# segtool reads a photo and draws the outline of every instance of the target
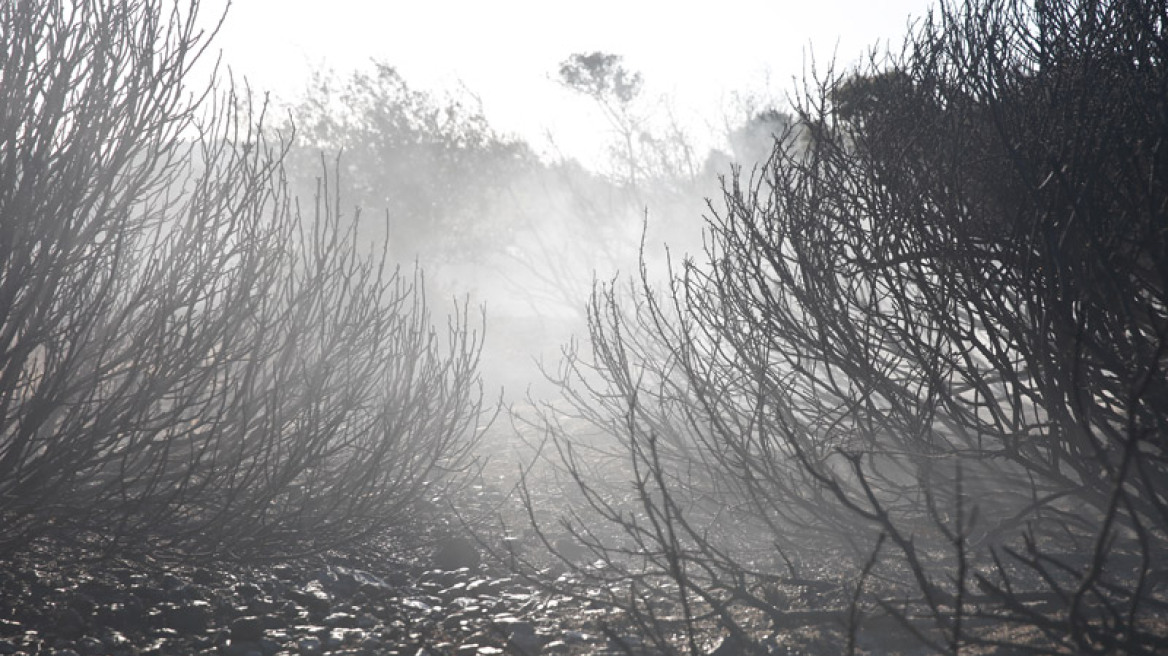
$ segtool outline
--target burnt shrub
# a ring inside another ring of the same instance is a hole
[[[767,635],[811,622],[842,628],[833,651],[854,651],[878,633],[896,632],[935,651],[956,653],[970,644],[1040,651],[1153,653],[1164,626],[1163,560],[1168,540],[1168,147],[1168,74],[1164,3],[1145,1],[1067,3],[973,0],[945,4],[916,26],[900,54],[806,83],[798,99],[798,119],[762,170],[728,179],[721,202],[711,205],[705,262],[679,265],[666,288],[655,287],[645,274],[629,295],[618,285],[599,286],[590,306],[591,351],[570,351],[559,376],[566,401],[545,426],[583,500],[566,525],[606,566],[592,569],[616,580],[612,597],[664,649],[702,650],[702,630],[719,626],[738,651],[767,650]],[[607,436],[581,441],[564,429],[564,412],[587,421]],[[623,468],[596,468],[595,451],[619,458]],[[833,592],[805,601],[818,582]],[[659,611],[660,598],[673,599],[673,611]],[[597,471],[621,485],[602,486]]]
[[[384,251],[358,242],[356,217],[343,216],[339,178],[323,172],[315,200],[290,199],[281,164],[287,143],[263,126],[263,110],[232,87],[192,87],[188,81],[212,34],[199,29],[199,3],[144,2],[11,2],[0,7],[0,192],[0,547],[10,551],[45,533],[110,549],[149,548],[195,556],[278,557],[335,547],[367,537],[407,519],[416,500],[441,493],[466,467],[482,399],[476,370],[480,335],[466,307],[457,307],[444,332],[433,328],[420,274],[388,267]]]

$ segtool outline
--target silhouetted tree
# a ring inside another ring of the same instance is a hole
[[[695,181],[697,174],[691,143],[675,120],[669,121],[664,130],[644,106],[642,75],[626,68],[620,55],[601,52],[573,54],[559,65],[559,80],[568,88],[590,98],[600,110],[614,132],[617,143],[612,146],[617,178],[631,193],[633,203],[655,205],[672,196],[682,195]]]
[[[838,621],[849,630],[836,648],[854,651],[882,615],[905,634],[937,652],[957,653],[970,644],[1080,653],[1154,653],[1162,636],[1162,560],[1168,551],[1168,122],[1167,11],[1158,0],[1053,3],[1016,0],[970,0],[946,4],[915,28],[902,55],[852,74],[809,84],[800,98],[796,128],[806,147],[792,148],[793,130],[779,140],[762,177],[731,179],[709,226],[708,263],[683,266],[665,293],[645,282],[632,300],[601,286],[590,305],[592,362],[572,353],[564,366],[564,391],[580,415],[611,435],[610,452],[623,455],[634,494],[630,505],[599,482],[581,454],[603,446],[573,442],[552,417],[547,426],[592,515],[571,525],[579,540],[609,566],[578,571],[632,582],[611,597],[665,648],[699,649],[698,630],[712,617],[741,652],[768,649],[751,619],[760,612],[777,631],[803,622]],[[791,590],[811,584],[836,590],[824,613],[790,609]],[[827,553],[854,564],[852,582],[808,581]],[[669,623],[657,615],[659,594],[677,601]]]

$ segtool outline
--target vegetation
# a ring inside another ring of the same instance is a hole
[[[708,653],[720,632],[716,654],[779,653],[794,629],[821,629],[798,645],[825,653],[922,650],[946,653],[1155,653],[1168,629],[1168,127],[1168,9],[1162,0],[951,0],[917,25],[900,53],[805,83],[790,114],[759,106],[726,136],[736,166],[708,206],[704,259],[672,259],[662,283],[649,246],[675,240],[730,154],[698,159],[677,126],[657,132],[642,103],[643,78],[611,53],[573,54],[559,65],[559,80],[597,105],[612,129],[612,171],[597,174],[572,161],[542,159],[523,141],[495,132],[472,102],[417,91],[385,63],[340,83],[323,75],[278,127],[234,86],[189,84],[215,30],[200,31],[200,0],[51,0],[0,3],[0,561],[9,565],[41,558],[32,542],[121,555],[140,549],[177,559],[278,560],[364,543],[411,520],[435,498],[462,499],[480,515],[506,495],[498,489],[452,496],[474,467],[482,416],[481,356],[512,374],[548,333],[538,321],[571,323],[573,307],[586,303],[588,344],[568,343],[538,426],[551,471],[525,467],[520,515],[547,554],[508,534],[498,562],[617,621],[609,644],[631,652]],[[450,291],[460,279],[508,287],[521,299],[491,317],[505,348],[484,353],[469,301],[457,304],[444,332],[433,328],[421,271],[409,262],[431,264]],[[383,636],[426,648],[430,628],[469,638],[469,614],[437,622],[428,601],[378,605]],[[357,605],[366,593],[390,598],[395,584],[349,569],[322,575]],[[292,575],[290,619],[325,622],[333,607]],[[446,541],[437,566],[476,565],[493,536]],[[511,647],[542,649],[544,635],[514,617],[492,624]],[[266,635],[250,603],[227,633],[250,645]],[[471,592],[473,573],[422,577],[436,594]],[[43,609],[58,603],[6,572],[0,585]],[[30,622],[6,610],[0,628],[40,645]],[[386,217],[368,222],[342,201],[348,199]],[[484,599],[512,583],[473,581]],[[532,607],[523,591],[497,607]],[[398,616],[432,625],[418,633]]]
[[[368,71],[357,71],[343,81],[328,73],[318,73],[306,93],[289,111],[299,137],[286,162],[295,189],[311,189],[318,174],[319,153],[344,153],[352,202],[383,214],[385,220],[367,224],[365,233],[389,241],[391,256],[398,262],[422,261],[437,266],[484,259],[500,246],[500,238],[514,230],[514,224],[497,210],[507,197],[511,183],[539,163],[525,143],[494,132],[471,98],[442,98],[410,87],[397,70],[379,61]]]
[[[973,645],[1082,653],[1153,653],[1163,632],[1163,560],[1168,550],[1168,174],[1168,75],[1164,4],[1153,0],[1051,3],[1016,0],[948,2],[916,27],[901,55],[806,85],[794,122],[757,176],[734,175],[708,224],[707,262],[684,264],[664,291],[644,279],[630,299],[619,285],[599,286],[590,305],[591,355],[571,353],[562,370],[565,399],[609,441],[577,441],[557,413],[545,425],[584,502],[564,521],[604,568],[578,571],[625,581],[613,597],[663,649],[699,652],[705,619],[726,630],[733,652],[766,652],[774,630],[823,616],[848,628],[832,649],[854,651],[875,633],[898,632],[935,652],[957,653]],[[794,587],[836,582],[814,569],[828,558],[853,570],[825,615],[798,614],[791,604]],[[596,451],[622,462],[629,486],[604,486],[613,466],[597,467]],[[663,619],[655,599],[674,598],[677,613]]]
[[[385,256],[365,257],[351,220],[342,218],[338,178],[321,182],[306,215],[288,193],[281,162],[286,147],[265,134],[262,111],[233,89],[190,89],[185,82],[212,34],[198,30],[198,0],[180,9],[155,0],[107,2],[11,2],[0,7],[0,51],[6,53],[0,81],[0,466],[0,547],[7,553],[46,533],[112,550],[148,547],[189,556],[278,557],[326,549],[367,537],[408,518],[416,501],[440,492],[466,464],[480,405],[476,368],[479,345],[464,306],[452,319],[445,335],[432,329],[421,277],[387,267]]]

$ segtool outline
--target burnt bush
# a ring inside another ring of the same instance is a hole
[[[281,163],[287,143],[263,128],[263,109],[232,88],[192,87],[187,83],[212,34],[199,29],[199,3],[144,2],[11,2],[0,8],[0,216],[0,547],[8,551],[44,534],[112,549],[149,547],[194,556],[277,557],[349,544],[404,521],[418,499],[440,493],[467,465],[482,397],[476,372],[479,344],[474,318],[458,307],[444,332],[433,329],[420,275],[388,267],[384,249],[359,242],[355,218],[343,217],[339,179],[323,173],[316,199],[302,203],[289,197]]]
[[[1168,291],[1168,76],[1164,4],[1150,0],[1070,3],[971,0],[945,4],[915,27],[902,52],[843,75],[831,73],[803,86],[796,121],[762,170],[728,180],[720,203],[711,205],[705,262],[679,265],[667,288],[655,288],[645,274],[628,295],[617,285],[599,287],[590,306],[591,354],[570,351],[559,376],[571,412],[605,431],[608,440],[584,442],[559,429],[562,417],[549,417],[547,432],[585,500],[569,527],[605,566],[580,569],[622,580],[611,597],[665,649],[702,650],[702,627],[720,626],[736,651],[766,651],[768,635],[810,622],[839,628],[837,651],[861,648],[878,633],[894,633],[938,651],[955,653],[972,644],[1049,651],[1152,653],[1164,627],[1163,559],[1168,547]],[[597,484],[590,448],[623,461],[617,488]],[[824,592],[809,610],[792,600],[820,583]],[[674,599],[673,611],[660,611],[661,597]]]

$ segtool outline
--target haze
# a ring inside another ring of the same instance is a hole
[[[665,97],[678,119],[695,131],[721,128],[723,117],[742,94],[766,95],[781,101],[814,57],[820,68],[835,55],[840,65],[856,61],[870,46],[900,43],[911,16],[921,16],[931,4],[925,0],[782,2],[728,0],[717,3],[626,2],[603,0],[586,3],[542,2],[527,0],[413,2],[248,0],[234,3],[216,44],[233,73],[285,100],[303,93],[310,70],[330,67],[342,76],[376,59],[394,66],[411,85],[430,90],[466,89],[481,99],[485,115],[496,129],[516,134],[538,148],[546,148],[549,133],[564,153],[592,162],[598,155],[596,132],[604,123],[587,102],[563,89],[554,78],[557,64],[573,52],[601,51],[622,55],[628,68],[642,72],[648,96]],[[231,0],[205,2],[206,18],[219,13]]]

